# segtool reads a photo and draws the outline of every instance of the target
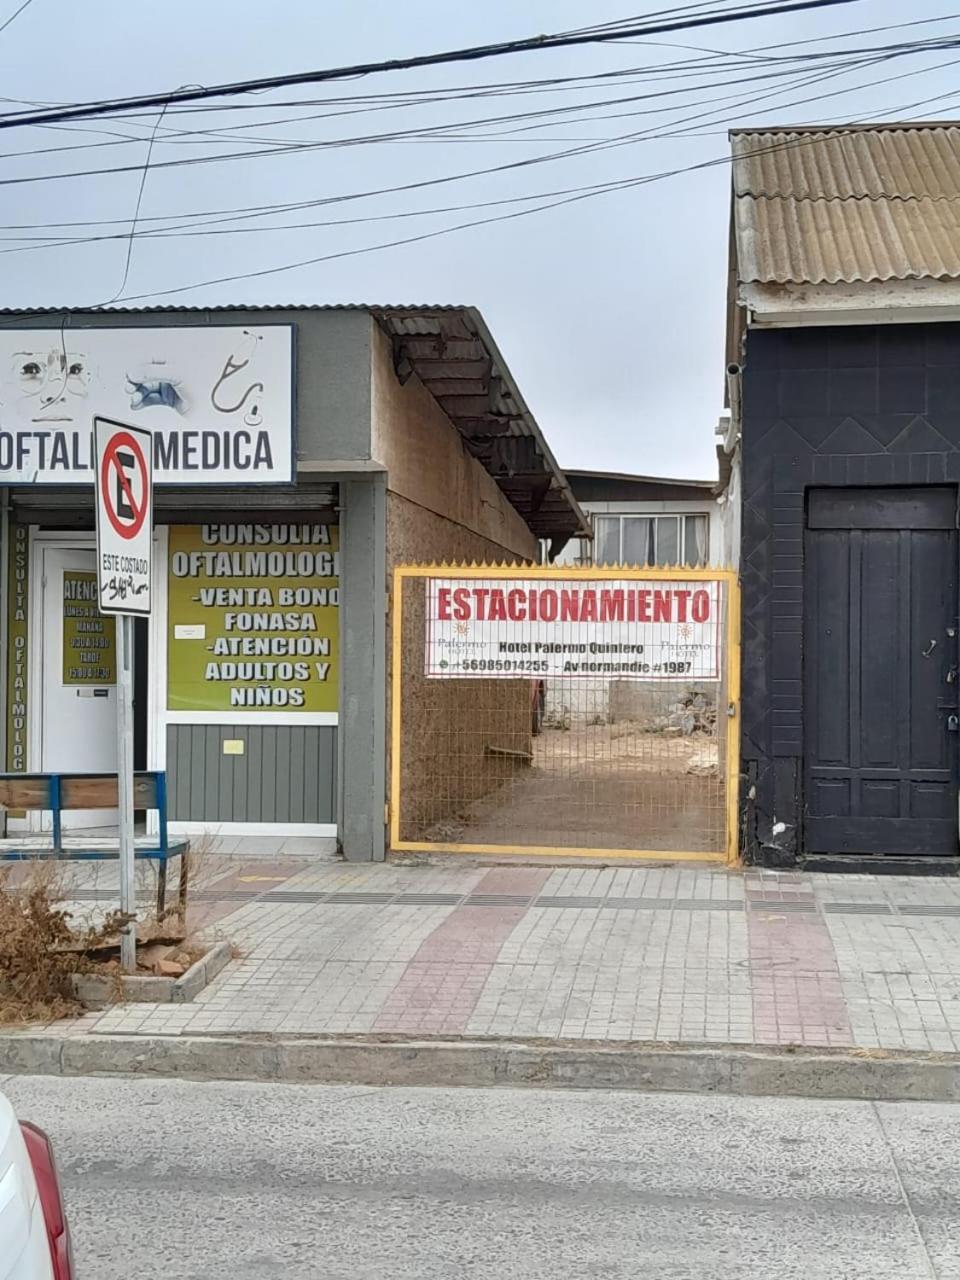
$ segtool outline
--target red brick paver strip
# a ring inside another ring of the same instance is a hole
[[[762,1044],[850,1045],[852,1036],[836,953],[825,921],[818,911],[813,891],[793,877],[785,883],[777,879],[747,874],[746,882],[749,952],[755,1042]]]
[[[386,999],[375,1022],[375,1031],[464,1034],[504,943],[527,912],[527,905],[485,907],[460,905],[423,942]],[[551,874],[548,869],[494,868],[473,889],[474,895],[534,896],[542,889]]]

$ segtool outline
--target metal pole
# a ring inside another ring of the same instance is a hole
[[[118,763],[120,904],[121,910],[129,919],[121,934],[121,965],[124,972],[133,973],[136,969],[136,917],[134,859],[133,732],[133,618],[120,614],[116,619]]]

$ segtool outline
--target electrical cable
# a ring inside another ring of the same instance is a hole
[[[388,72],[475,61],[515,54],[581,45],[612,42],[618,38],[658,34],[707,26],[726,25],[786,13],[827,8],[863,2],[859,0],[769,0],[766,4],[730,7],[723,11],[702,12],[703,5],[694,6],[702,13],[653,24],[638,18],[624,20],[621,26],[556,35],[546,35],[399,59],[255,79],[207,87],[77,104],[37,113],[16,113],[0,116],[0,129],[110,115],[124,110],[165,107],[175,104],[260,92],[303,84],[315,84]]]
[[[4,21],[0,26],[0,34],[8,28],[34,0],[23,0],[19,7],[15,10],[13,14]]]
[[[215,130],[161,130],[171,136],[161,141],[215,138],[246,131],[251,128],[268,128],[285,123],[300,123],[315,119],[325,119],[340,115],[426,105],[434,101],[466,100],[478,96],[511,96],[515,94],[573,91],[585,91],[595,81],[615,77],[623,84],[645,83],[651,75],[676,72],[685,80],[693,74],[707,75],[716,70],[730,77],[738,72],[737,58],[758,63],[782,64],[791,58],[764,58],[760,56],[765,49],[792,47],[786,46],[761,46],[753,50],[739,52],[709,51],[714,56],[685,63],[680,62],[647,68],[629,68],[583,76],[524,82],[507,82],[498,86],[470,86],[437,90],[422,90],[410,95],[384,94],[367,95],[362,98],[311,99],[304,102],[276,105],[301,106],[348,104],[383,99],[378,105],[358,107],[346,112],[324,112],[311,116],[288,117],[260,122],[255,126],[246,124],[223,126]],[[113,131],[79,129],[80,132],[104,133],[111,141],[103,143],[76,144],[72,147],[34,148],[20,152],[7,153],[3,158],[40,155],[145,141],[145,136],[124,134]],[[876,28],[867,28],[841,34],[842,38],[947,21],[945,17]],[[916,41],[913,46],[902,44],[847,51],[847,55],[880,53],[884,50],[905,50],[911,47],[938,47],[934,40],[928,45]],[[205,109],[234,112],[245,106],[261,111],[272,109],[257,102]],[[831,51],[822,54],[793,55],[792,58],[831,58],[843,56]],[[260,139],[243,138],[242,141],[259,141],[282,146],[286,140],[272,138]],[[811,40],[790,42],[792,46],[820,43],[832,37],[819,37]],[[44,125],[38,127],[58,129],[62,132],[77,132],[68,126]],[[697,63],[715,63],[719,58],[722,65],[696,70]],[[63,105],[33,101],[27,105],[40,106]],[[689,86],[668,92],[676,94],[689,92]],[[625,78],[646,72],[644,79],[633,80]],[[129,119],[130,124],[140,124],[139,119]],[[467,122],[466,127],[476,127],[477,122]],[[715,86],[722,87],[727,81],[718,81]],[[299,145],[298,139],[285,145]]]
[[[291,202],[287,205],[267,206],[255,206],[249,211],[232,210],[226,211],[209,211],[210,215],[208,223],[199,219],[192,222],[183,222],[184,215],[176,215],[180,220],[179,226],[152,228],[138,232],[141,238],[166,238],[171,235],[183,234],[191,228],[238,222],[284,212],[289,212],[383,194],[393,194],[452,181],[478,174],[485,174],[518,167],[526,162],[496,167],[491,170],[475,171],[471,174],[449,175],[443,178],[374,191],[349,193],[344,195],[327,197],[315,201]],[[653,133],[648,129],[632,134],[622,135],[609,141],[603,140],[600,149],[646,139],[659,141],[688,131],[679,128],[708,116],[717,114],[716,109],[676,120],[663,132]],[[123,238],[120,234],[84,237],[67,236],[59,237],[37,237],[43,242],[38,244],[24,244],[28,237],[13,237],[22,248],[3,250],[4,253],[34,251],[38,249],[54,248],[81,243],[90,243]],[[782,107],[802,105],[807,102],[863,89],[876,84],[884,85],[939,69],[944,65],[955,65],[951,62],[922,70],[909,72],[895,77],[884,77],[880,80],[847,87],[826,95],[818,94],[813,99],[805,98],[786,104]],[[310,223],[252,228],[232,228],[233,231],[254,231],[265,232],[284,229],[304,229],[314,226],[324,226],[379,219],[375,217],[370,219],[348,219]],[[835,70],[809,77],[789,87],[793,88],[835,77],[839,72]],[[592,184],[590,188],[567,188],[557,192],[547,192],[543,196],[563,195],[573,191],[598,188],[603,189],[608,184]],[[445,211],[483,207],[502,202],[490,201],[457,206],[449,206]],[[401,216],[414,216],[433,213],[433,210],[414,210]],[[766,97],[780,96],[785,90],[781,86]],[[726,122],[732,122],[739,118],[737,114],[725,116]],[[556,154],[575,154],[584,148],[575,148],[568,152]],[[751,104],[763,100],[754,96],[749,100]],[[723,119],[711,123],[724,123]],[[551,157],[536,157],[545,160]],[[594,144],[590,144],[591,149],[595,149]],[[742,106],[742,102],[734,105]]]
[[[326,140],[285,144],[250,150],[220,153],[214,155],[190,156],[159,162],[153,166],[153,171],[281,155],[287,155],[319,150],[334,149],[346,145],[361,145],[373,140],[393,140],[397,133],[386,135],[377,135],[346,140]],[[100,177],[131,172],[140,172],[141,165],[135,164],[35,175],[28,175],[0,179],[0,187],[29,185],[85,177]],[[478,171],[478,175],[547,161],[606,148],[610,143],[591,144],[555,153],[549,156],[532,157],[488,170]],[[918,46],[912,45],[876,59],[880,61],[899,56],[928,51],[928,45]],[[937,43],[938,50],[960,47],[960,37],[949,37]],[[442,130],[448,126],[435,126],[435,130]]]
[[[325,262],[377,252],[437,238],[463,230],[507,221],[592,198],[616,190],[626,190],[659,182],[673,177],[733,164],[733,157],[728,154],[693,164],[625,180],[608,186],[601,190],[585,191],[530,208],[458,224],[390,241],[338,251],[273,267],[216,278],[167,289],[125,296],[123,302],[139,302],[191,291],[195,289],[259,278]],[[815,144],[817,137],[806,137],[755,149],[754,156],[761,156]],[[852,123],[838,128],[850,131],[862,126]],[[839,126],[831,126],[830,131],[836,131]]]
[[[162,123],[166,108],[159,111],[155,126],[149,141],[138,190],[134,212],[127,241],[127,246],[121,283],[111,302],[116,301],[122,294],[128,280],[137,228],[146,182],[149,171],[153,149],[156,139],[157,131]]]

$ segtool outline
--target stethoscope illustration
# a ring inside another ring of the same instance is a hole
[[[220,413],[231,414],[239,412],[251,396],[264,390],[264,384],[258,381],[249,385],[239,399],[233,405],[224,405],[218,402],[218,393],[225,383],[250,364],[249,358],[237,362],[231,354],[226,360],[221,373],[210,393],[211,405]],[[258,403],[253,403],[244,415],[244,421],[249,425],[254,425],[260,421],[260,412]]]

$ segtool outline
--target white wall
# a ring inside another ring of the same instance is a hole
[[[741,525],[742,481],[741,452],[739,442],[734,449],[730,479],[726,490],[719,501],[720,525],[721,534],[720,543],[722,562],[725,566],[739,569],[741,540]]]
[[[723,523],[730,517],[730,505],[736,505],[738,522],[736,546],[739,551],[739,500],[734,504],[720,503],[708,497],[701,500],[674,501],[662,500],[631,501],[621,500],[599,501],[580,501],[580,506],[587,515],[683,515],[705,513],[708,517],[708,562],[711,567],[728,567],[734,544]],[[546,710],[548,723],[575,723],[605,721],[610,712],[610,681],[598,680],[572,688],[568,682],[556,681],[547,683]],[[573,538],[554,561],[557,566],[573,565],[592,556],[591,543]]]
[[[711,567],[726,567],[729,563],[725,557],[728,545],[724,534],[721,505],[712,497],[699,500],[675,501],[625,501],[621,500],[601,501],[580,501],[581,508],[588,515],[664,515],[705,513],[709,518],[708,535],[708,562]],[[554,562],[558,565],[575,564],[583,557],[589,557],[591,553],[589,543],[582,548],[580,539],[572,539]]]

